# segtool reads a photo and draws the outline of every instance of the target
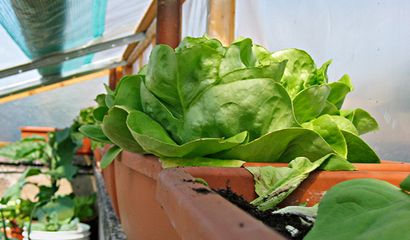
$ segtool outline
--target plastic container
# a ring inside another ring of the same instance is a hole
[[[82,223],[78,223],[78,229],[75,231],[59,231],[55,232],[45,231],[32,231],[30,235],[30,239],[33,240],[89,240],[90,232],[90,226],[86,224]],[[23,234],[24,240],[28,240],[28,234],[26,230],[27,229],[24,229]]]

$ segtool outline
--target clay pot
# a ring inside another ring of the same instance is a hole
[[[36,135],[36,136],[40,136],[48,140],[48,134],[49,132],[53,132],[57,130],[57,128],[50,127],[46,127],[28,126],[23,126],[25,127],[20,127],[21,135],[22,140],[23,138],[30,137]]]
[[[85,137],[86,138],[83,138],[81,147],[77,150],[77,154],[80,155],[90,155],[92,153],[91,146],[91,140],[89,138]]]
[[[20,127],[21,135],[21,139],[28,137],[35,136],[39,136],[44,138],[48,141],[48,134],[49,132],[53,132],[57,130],[57,128],[51,127],[44,127],[30,126]],[[80,155],[89,155],[92,153],[91,146],[91,140],[88,138],[83,138],[82,145],[77,151],[76,153]]]
[[[230,188],[250,201],[256,198],[253,176],[244,168],[224,168],[194,167],[163,170],[157,156],[136,154],[124,151],[118,159],[111,165],[114,169],[116,197],[118,202],[119,213],[122,226],[129,239],[260,239],[266,239],[265,233],[269,235],[269,239],[283,239],[278,234],[215,194],[203,196],[189,188],[194,183],[181,180],[185,179],[202,178],[209,183],[211,188]],[[335,171],[331,172],[317,171],[311,174],[294,193],[290,195],[284,204],[290,204],[306,202],[310,205],[317,203],[325,191],[337,183],[356,178],[375,178],[385,180],[397,185],[410,173],[410,164],[404,163],[384,162],[380,164],[355,164],[360,171]],[[259,163],[246,164],[249,165],[288,166],[281,163],[273,164]],[[245,229],[241,223],[245,223]],[[245,232],[251,234],[246,236]]]

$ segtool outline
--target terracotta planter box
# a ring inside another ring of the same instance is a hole
[[[120,218],[121,224],[128,239],[142,239],[147,240],[168,239],[166,240],[180,239],[164,211],[155,198],[156,192],[157,181],[162,168],[157,158],[153,156],[145,156],[124,151],[119,159],[116,159],[114,164],[115,172],[115,181]]]
[[[117,194],[115,180],[115,175],[114,164],[110,164],[107,168],[101,170],[100,166],[99,168],[99,163],[107,150],[111,146],[107,145],[103,148],[98,148],[93,151],[95,161],[97,166],[101,171],[104,181],[107,192],[111,200],[114,210],[118,217],[119,217],[119,211],[117,198]]]
[[[43,137],[44,138],[47,140],[48,140],[48,134],[49,132],[53,132],[57,130],[57,128],[49,127],[44,127],[30,126],[20,127],[21,135],[21,137],[22,139],[28,137],[34,136],[34,135]]]
[[[22,139],[27,137],[34,136],[34,135],[44,137],[47,141],[48,139],[48,134],[49,132],[53,132],[57,130],[57,128],[49,127],[26,126],[25,126],[20,128],[21,133],[21,137]],[[77,150],[77,154],[82,155],[89,155],[92,153],[91,148],[91,140],[87,138],[83,138],[82,146]]]
[[[202,239],[206,240],[225,239],[284,239],[281,235],[218,195],[212,192],[206,193],[211,188],[217,189],[229,187],[238,194],[244,196],[249,202],[255,198],[253,177],[245,168],[218,168],[196,167],[192,168],[167,169],[161,172],[157,187],[157,200],[163,208],[181,239]],[[290,195],[282,205],[293,205],[306,202],[311,206],[319,201],[325,191],[337,183],[356,178],[374,178],[384,180],[397,185],[410,174],[410,164],[384,163],[377,166],[374,164],[362,166],[365,170],[349,172],[341,171],[330,172],[316,171],[298,187],[296,191]],[[209,183],[210,188],[198,183],[193,182],[194,178],[202,178]],[[383,171],[384,164],[388,167],[390,171]],[[202,191],[194,191],[199,189]]]
[[[255,198],[253,177],[245,168],[219,168],[197,167],[172,169],[163,171],[160,163],[155,156],[135,154],[126,151],[114,162],[116,196],[118,203],[120,217],[123,228],[129,239],[203,239],[222,239],[228,238],[214,238],[208,227],[213,225],[207,220],[198,219],[204,211],[209,214],[223,212],[222,209],[212,210],[212,205],[205,204],[201,201],[195,202],[201,196],[191,190],[185,190],[186,186],[190,186],[195,183],[183,182],[179,176],[181,174],[188,179],[199,177],[205,179],[212,188],[224,188],[228,186],[234,191],[243,196],[249,201]],[[350,172],[342,171],[332,172],[318,171],[314,173],[290,196],[284,204],[306,202],[310,205],[316,203],[327,189],[340,182],[355,178],[375,178],[385,180],[397,185],[410,173],[410,164],[389,162],[383,162],[383,164],[355,164],[359,170]],[[219,204],[231,206],[234,210],[230,210],[241,216],[246,216],[249,223],[259,222],[220,197],[216,195],[212,199],[217,198]],[[282,163],[273,164],[260,163],[255,165],[288,166]],[[278,238],[277,234],[267,227],[261,232],[269,232]],[[213,221],[218,224],[219,215],[215,215]],[[237,231],[238,226],[231,226],[231,231]],[[171,187],[178,185],[184,189],[180,190]],[[194,201],[186,204],[182,203],[187,199]],[[229,239],[246,239],[244,238],[230,237]],[[225,211],[226,221],[230,219]],[[265,228],[265,224],[260,226],[255,228]],[[218,233],[222,236],[230,236],[224,234]],[[256,234],[253,239],[259,239]],[[178,175],[171,175],[177,171]],[[185,216],[192,216],[186,220]],[[229,229],[222,226],[220,229]],[[186,193],[190,196],[185,198]],[[194,211],[189,213],[185,211]]]

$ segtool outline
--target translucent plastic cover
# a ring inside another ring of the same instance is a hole
[[[311,54],[316,63],[320,65],[330,59],[334,59],[329,69],[329,79],[335,81],[346,73],[350,75],[355,89],[348,97],[344,105],[346,109],[359,106],[369,111],[379,122],[380,130],[363,136],[375,149],[381,158],[400,161],[410,161],[410,93],[410,76],[409,72],[410,56],[410,28],[406,25],[410,20],[410,1],[405,0],[391,1],[384,0],[374,1],[357,1],[353,0],[337,1],[318,0],[312,1],[266,0],[253,1],[236,0],[236,36],[251,37],[255,42],[263,45],[272,51],[288,48],[301,48]]]

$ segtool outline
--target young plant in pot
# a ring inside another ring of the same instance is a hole
[[[45,173],[38,168],[28,168],[14,185],[7,189],[1,199],[1,203],[6,207],[3,211],[8,213],[9,221],[15,223],[18,219],[20,228],[24,223],[25,230],[22,235],[27,239],[88,239],[90,227],[86,224],[80,223],[79,220],[88,220],[95,217],[94,209],[95,199],[95,195],[85,196],[77,196],[73,193],[67,193],[63,194],[59,193],[60,184],[65,180],[71,181],[77,172],[77,167],[73,165],[72,160],[81,142],[76,142],[72,135],[72,128],[68,128],[49,133],[49,140],[47,141],[36,138],[37,140],[27,145],[28,140],[24,140],[8,145],[6,151],[9,157],[16,160],[27,159],[31,160],[36,159],[47,165],[48,169]],[[33,185],[38,188],[38,193],[34,199],[24,199],[22,196],[22,188],[27,185]],[[42,175],[49,179],[49,185],[44,185],[32,180],[33,177]],[[30,146],[36,146],[30,150]]]
[[[246,162],[283,163],[294,161],[292,165],[307,167],[302,178],[286,187],[286,196],[299,185],[301,181],[316,169],[332,171],[339,170],[351,171],[357,169],[354,163],[380,163],[379,156],[358,136],[379,128],[376,121],[368,112],[360,108],[348,110],[341,109],[346,96],[353,88],[349,76],[345,75],[335,82],[328,82],[327,70],[331,61],[326,62],[318,69],[311,57],[304,51],[297,49],[287,49],[275,52],[271,52],[258,45],[254,45],[250,39],[241,39],[226,47],[215,39],[186,37],[175,50],[165,45],[157,45],[152,51],[149,62],[137,75],[123,77],[114,91],[108,89],[106,94],[97,96],[98,108],[94,110],[94,117],[98,120],[98,124],[80,127],[80,131],[92,139],[112,145],[101,161],[102,168],[108,166],[122,150],[138,153],[155,155],[159,158],[164,168],[182,166],[240,167]],[[278,184],[285,180],[278,178]]]

